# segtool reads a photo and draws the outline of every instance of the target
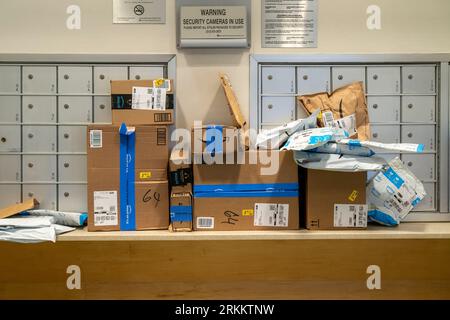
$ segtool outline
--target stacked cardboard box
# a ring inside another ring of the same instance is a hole
[[[176,232],[187,232],[192,231],[192,211],[193,207],[192,188],[193,178],[191,160],[189,156],[189,153],[174,149],[171,154],[169,165],[169,179],[171,187],[170,208],[171,225],[170,230]]]
[[[97,231],[167,229],[169,224],[169,185],[167,175],[169,155],[168,145],[169,125],[173,124],[173,109],[172,83],[168,80],[155,81],[150,79],[140,81],[111,81],[113,117],[113,125],[93,125],[88,127],[88,206],[89,212],[88,231]],[[156,84],[166,88],[172,99],[168,99],[168,110],[131,110],[133,87],[154,87]]]
[[[245,151],[243,164],[194,164],[194,230],[218,230],[222,231],[245,230],[294,230],[299,229],[298,169],[291,152],[267,151]]]
[[[88,202],[89,214],[88,227],[89,231],[143,230],[152,229],[166,229],[169,223],[168,210],[168,188],[167,171],[168,155],[167,126],[138,126],[134,128],[134,132],[123,132],[127,128],[108,125],[93,125],[88,127]]]

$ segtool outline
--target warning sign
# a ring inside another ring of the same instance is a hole
[[[244,6],[186,6],[181,7],[180,20],[181,20],[180,29],[181,39],[246,39],[247,35],[247,8]]]

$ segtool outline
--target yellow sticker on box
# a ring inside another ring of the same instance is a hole
[[[350,195],[348,198],[349,201],[354,202],[356,201],[359,194],[357,190],[354,190]]]
[[[242,216],[254,216],[254,210],[252,209],[246,209],[242,210]]]
[[[155,82],[153,83],[154,87],[159,88],[164,86],[165,84],[165,79],[158,79],[153,81]]]
[[[140,172],[140,176],[139,174],[140,179],[144,180],[145,179],[150,179],[152,177],[152,173],[150,172]]]

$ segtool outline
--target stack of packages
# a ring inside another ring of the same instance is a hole
[[[300,174],[302,197],[302,209],[307,228],[323,230],[336,229],[366,229],[368,220],[395,227],[426,195],[422,184],[403,164],[398,157],[387,164],[383,158],[374,155],[378,152],[385,151],[410,152],[423,152],[424,146],[416,144],[385,144],[368,141],[370,134],[369,120],[363,85],[361,81],[339,89],[331,94],[321,93],[298,97],[299,103],[310,114],[309,118],[296,121],[283,126],[262,132],[257,139],[257,145],[262,148],[288,150],[293,150],[296,163],[302,167]],[[376,171],[380,172],[367,184],[367,171]]]
[[[173,124],[172,85],[170,80],[111,81],[113,124],[109,125],[92,125],[88,127],[87,141],[88,151],[88,206],[89,212],[88,231],[123,231],[167,229],[169,225],[169,188],[167,176],[169,157],[168,143],[169,125]]]
[[[245,129],[246,123],[242,116],[238,103],[228,79],[224,74],[220,78],[234,121],[234,126],[212,125],[192,128],[193,169],[194,181],[193,192],[194,196],[193,227],[195,231],[276,230],[299,230],[298,168],[290,151],[273,151],[267,152],[247,151],[245,139],[241,136],[241,129]]]

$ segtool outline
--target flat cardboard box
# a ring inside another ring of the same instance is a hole
[[[261,161],[266,151],[246,151],[245,156],[245,164],[205,165],[194,165],[194,230],[203,231],[226,231],[241,230],[245,231],[258,230],[299,230],[298,167],[294,161],[292,151],[270,151],[270,155],[274,161],[272,170],[263,175],[264,169],[268,169],[272,166]],[[285,223],[274,223],[270,225],[257,223],[259,214],[257,208],[264,207],[264,204],[275,208],[271,210],[279,210],[280,216],[284,216]],[[204,188],[217,191],[208,191],[206,196],[201,192]],[[260,159],[256,163],[250,164],[249,159]],[[225,190],[231,190],[231,192],[221,193]]]
[[[32,198],[22,202],[24,203],[13,204],[5,208],[0,209],[0,219],[7,218],[25,211],[35,209],[38,205],[39,207],[39,203],[36,199]]]
[[[133,188],[135,192],[135,212],[136,230],[167,229],[169,222],[169,189],[167,177],[167,170],[169,157],[167,135],[167,126],[136,126],[135,131],[135,170],[134,181],[127,183],[128,188]],[[120,231],[121,204],[120,175],[120,140],[119,127],[112,125],[90,125],[88,129],[87,139],[88,153],[88,209],[89,213],[88,224],[88,231]],[[118,223],[112,226],[96,225],[94,217],[95,206],[94,201],[94,192],[113,191],[117,193],[116,207],[118,219]],[[97,137],[101,137],[101,147],[91,143],[91,133]]]
[[[133,87],[153,87],[153,80],[122,80],[120,81],[111,81],[111,94],[112,116],[112,121],[113,125],[120,125],[124,123],[128,125],[170,125],[174,124],[173,99],[173,81],[170,80],[170,91],[168,91],[168,103],[167,110],[131,110],[132,91]],[[125,103],[124,107],[119,109],[116,105],[115,101],[119,95]]]
[[[188,232],[192,231],[193,224],[192,221],[192,206],[193,198],[191,192],[171,192],[170,205],[171,226],[169,230],[173,232]]]
[[[301,202],[301,216],[305,218],[306,228],[310,230],[335,230],[358,229],[366,229],[366,227],[341,227],[335,224],[335,213],[336,205],[346,205],[358,207],[366,205],[366,190],[367,172],[354,172],[356,173],[326,171],[322,170],[308,170],[300,168],[300,198],[305,200]],[[367,227],[367,214],[365,218]]]

